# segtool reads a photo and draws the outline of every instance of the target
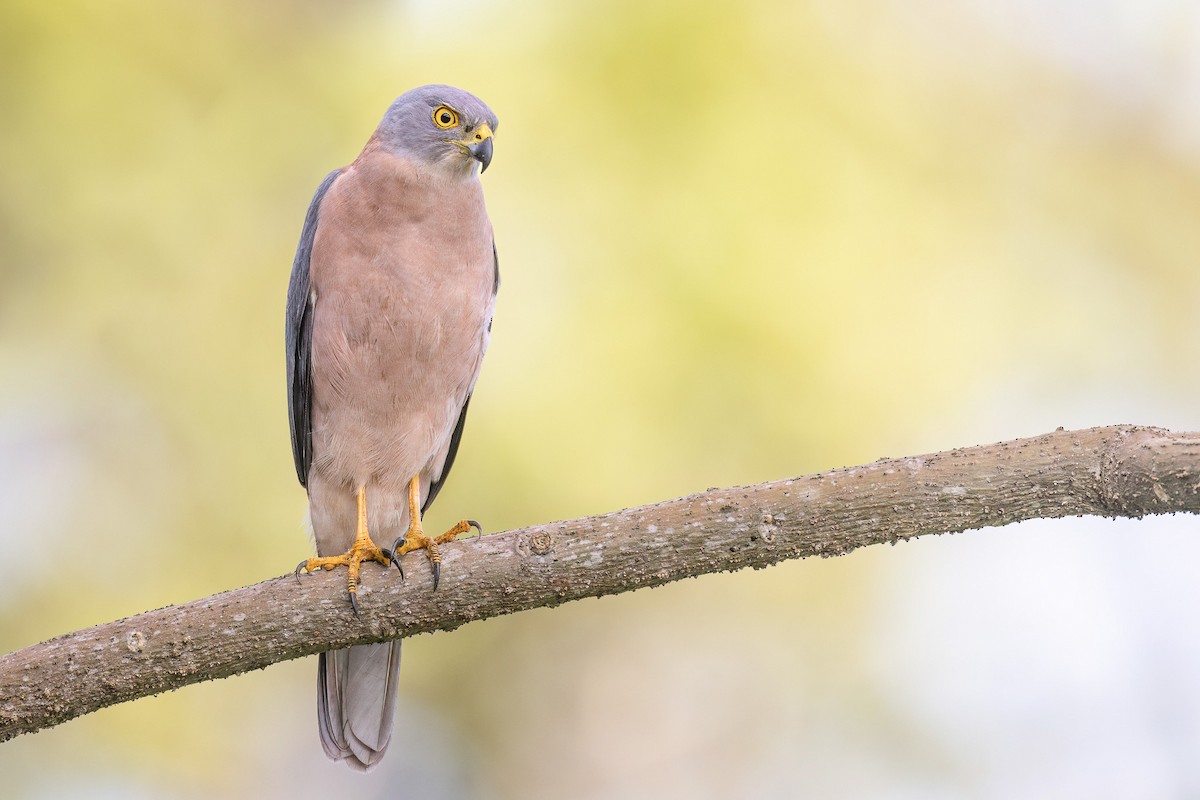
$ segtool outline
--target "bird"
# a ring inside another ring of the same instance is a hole
[[[404,554],[423,548],[431,565],[435,591],[441,576],[441,546],[480,524],[465,518],[438,537],[425,534],[421,518],[443,486],[458,452],[468,408],[489,342],[499,280],[498,257],[479,178],[491,163],[498,118],[483,101],[463,89],[436,83],[402,93],[390,106],[355,161],[323,179],[307,209],[287,292],[285,338],[289,419],[296,473],[308,496],[309,518],[318,556],[301,562],[295,573],[347,567],[349,603],[357,616],[362,562],[399,565]],[[318,668],[318,726],[326,756],[363,772],[377,766],[392,738],[401,646],[398,640],[321,653]]]

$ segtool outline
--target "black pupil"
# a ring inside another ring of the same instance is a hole
[[[447,112],[442,112],[439,117],[441,123],[449,125],[452,119],[451,115]]]

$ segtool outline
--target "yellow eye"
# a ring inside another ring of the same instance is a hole
[[[454,127],[458,124],[459,118],[457,112],[445,105],[441,105],[433,110],[432,118],[435,124],[438,128],[447,129]]]

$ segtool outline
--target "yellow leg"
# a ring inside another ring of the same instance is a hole
[[[439,585],[441,556],[439,545],[453,540],[473,527],[482,534],[480,523],[473,520],[461,520],[447,531],[436,537],[428,537],[423,530],[420,509],[420,478],[418,474],[409,481],[409,500],[410,524],[405,534],[396,540],[392,548],[392,553],[399,569],[401,556],[418,549],[424,549],[432,565],[434,590]]]
[[[355,539],[349,551],[339,556],[311,558],[300,563],[295,570],[297,577],[302,569],[307,573],[317,569],[330,570],[343,565],[348,567],[348,588],[352,609],[358,614],[357,592],[360,568],[362,561],[375,561],[387,567],[391,561],[391,553],[378,547],[370,538],[367,523],[365,486],[357,491],[357,519]]]

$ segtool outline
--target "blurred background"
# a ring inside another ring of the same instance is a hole
[[[112,2],[7,0],[0,8],[0,560],[0,652],[78,628],[277,576],[311,553],[289,445],[283,373],[283,302],[292,257],[310,195],[327,171],[352,160],[395,95],[424,82],[452,82],[483,96],[502,120],[485,186],[504,274],[494,332],[454,475],[429,518],[434,528],[470,514],[492,531],[638,505],[701,490],[1069,428],[1128,422],[1200,430],[1200,10],[1180,0],[889,0],[590,2]],[[317,742],[313,658],[120,706],[0,746],[4,797],[708,798],[1164,798],[1200,796],[1200,637],[1192,621],[1200,596],[1195,519],[1035,522],[704,579],[475,624],[407,642],[396,741],[382,768],[365,777],[327,763]]]

